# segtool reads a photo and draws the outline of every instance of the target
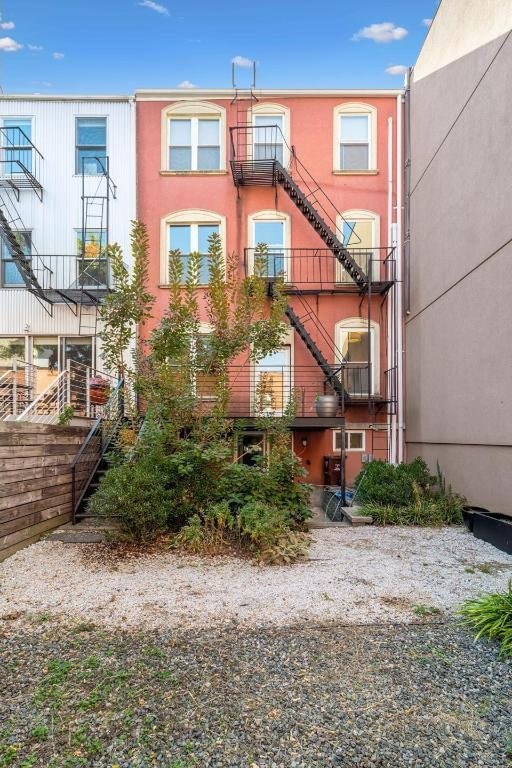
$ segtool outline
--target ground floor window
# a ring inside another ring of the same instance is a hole
[[[245,432],[240,435],[238,439],[237,452],[237,458],[239,462],[248,466],[257,466],[265,455],[266,451],[266,446],[265,433],[261,431],[254,431],[250,432]]]
[[[12,368],[14,360],[25,360],[25,341],[24,337],[5,337],[0,339],[0,375],[7,370]]]
[[[365,430],[344,430],[345,440],[345,451],[355,451],[364,452],[365,448]],[[341,451],[342,441],[342,434],[341,430],[335,430],[333,433],[333,451]]]

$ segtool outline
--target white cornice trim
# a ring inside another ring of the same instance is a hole
[[[116,94],[112,95],[62,94],[47,94],[31,93],[9,94],[0,94],[0,101],[33,101],[76,102],[130,102],[134,101],[134,95],[122,95]]]
[[[259,99],[273,97],[372,97],[376,98],[383,97],[395,97],[405,91],[401,89],[362,90],[354,89],[347,90],[325,89],[272,89],[270,90],[253,90],[254,95]],[[235,93],[234,89],[137,89],[135,93],[135,101],[195,100],[203,98],[233,100]],[[242,98],[247,96],[249,92],[239,90],[239,94]]]

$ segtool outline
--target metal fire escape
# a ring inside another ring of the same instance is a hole
[[[316,284],[309,290],[285,280],[284,292],[299,297],[307,311],[302,317],[289,304],[285,311],[290,323],[324,374],[326,384],[339,396],[342,412],[349,405],[367,405],[371,415],[375,412],[375,407],[385,403],[389,410],[395,406],[390,393],[376,399],[371,386],[371,319],[372,293],[385,297],[394,282],[394,257],[384,260],[384,280],[380,274],[375,280],[372,256],[366,257],[366,264],[348,244],[353,237],[359,239],[332,201],[298,158],[294,147],[288,145],[279,125],[265,125],[253,125],[252,108],[256,99],[252,90],[244,94],[236,91],[234,99],[237,103],[236,126],[230,128],[232,177],[236,187],[265,186],[282,189],[305,218],[326,246],[326,251],[349,279],[345,286],[333,290],[334,276],[333,266],[324,269],[324,279],[317,276],[310,282]],[[305,295],[325,292],[326,272],[331,276],[330,293],[357,291],[361,298],[360,308],[365,298],[368,306],[368,339],[367,394],[363,397],[352,397],[347,390],[347,379],[351,368],[343,359],[340,351],[336,350],[337,358],[342,361],[337,365],[330,365],[306,326],[313,321],[315,331],[331,349],[335,349],[334,342],[304,301]],[[305,253],[307,249],[291,249],[288,255],[283,248],[280,258],[292,263],[295,250]],[[271,282],[277,277],[277,269],[268,270],[269,295],[273,294]],[[307,263],[306,270],[314,271],[311,263],[305,254],[301,263]],[[386,371],[386,389],[394,392],[392,384],[388,382],[390,371]],[[344,234],[339,224],[348,225],[349,237]],[[319,264],[327,264],[326,258],[315,255]],[[285,151],[289,157],[289,168],[284,167]],[[317,255],[320,249],[309,249]]]
[[[81,238],[76,253],[65,255],[43,255],[38,253],[35,243],[31,241],[29,254],[23,248],[23,236],[29,230],[23,221],[17,207],[22,191],[31,190],[43,203],[43,187],[41,179],[42,154],[20,127],[0,128],[0,233],[11,260],[17,268],[27,290],[33,294],[49,315],[53,316],[53,305],[66,303],[78,318],[78,333],[96,334],[98,309],[104,297],[112,288],[107,249],[109,238],[109,201],[116,196],[116,187],[110,176],[108,157],[87,158],[96,162],[97,173],[91,178],[82,163],[82,207]]]

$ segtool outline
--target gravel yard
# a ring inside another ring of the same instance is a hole
[[[232,558],[203,559],[179,556],[169,552],[124,560],[111,559],[94,545],[76,545],[42,541],[15,554],[0,566],[0,615],[44,615],[91,622],[100,626],[131,628],[206,627],[236,623],[241,626],[280,626],[309,621],[359,623],[382,621],[412,622],[428,612],[451,612],[462,600],[483,591],[503,590],[512,574],[512,558],[458,528],[432,529],[363,527],[313,530],[309,561],[285,567],[260,567]]]
[[[0,623],[0,651],[2,663],[2,696],[0,700],[0,765],[21,768],[150,768],[326,768],[333,766],[348,768],[503,768],[509,764],[506,745],[512,733],[511,665],[498,661],[495,647],[483,642],[475,646],[470,636],[454,626],[346,627],[332,625],[258,629],[172,630],[133,632],[94,630],[84,625],[67,628],[56,621],[25,622],[22,633],[6,620]]]

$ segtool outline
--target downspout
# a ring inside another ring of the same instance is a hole
[[[403,364],[404,353],[403,346],[403,243],[402,221],[403,189],[403,157],[402,138],[403,93],[397,95],[397,150],[396,167],[397,189],[397,254],[396,273],[397,282],[396,301],[397,326],[396,331],[397,353],[397,421],[398,425],[397,436],[397,458],[399,463],[404,460],[404,397]]]
[[[388,245],[387,252],[389,253],[393,244],[393,227],[392,223],[393,213],[393,118],[388,116],[388,146],[387,165],[388,169],[387,210],[388,232]],[[394,347],[394,330],[393,326],[394,304],[394,290],[389,291],[387,306],[387,349],[386,368],[388,369],[392,367]],[[396,450],[395,417],[388,412],[387,419],[387,436],[389,455],[389,460],[391,464],[396,464]]]

